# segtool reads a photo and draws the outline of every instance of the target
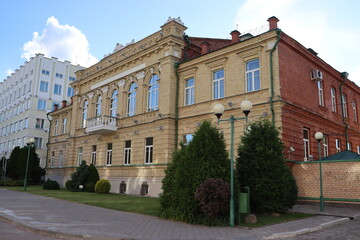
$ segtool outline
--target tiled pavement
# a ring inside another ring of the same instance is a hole
[[[63,237],[75,239],[162,239],[166,240],[185,239],[204,239],[211,240],[234,239],[259,239],[266,238],[270,239],[296,236],[303,229],[310,231],[315,230],[345,221],[349,221],[349,217],[360,217],[360,209],[336,208],[325,207],[324,217],[319,215],[309,218],[255,229],[222,227],[210,227],[188,224],[161,219],[154,217],[106,209],[79,204],[63,200],[55,199],[19,192],[2,189],[0,189],[0,217],[29,229],[35,232],[45,233],[50,236]],[[293,211],[317,213],[317,207],[309,205],[296,205]]]

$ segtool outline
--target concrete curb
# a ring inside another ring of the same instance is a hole
[[[15,221],[9,218],[3,217],[5,216],[0,215],[0,219],[9,223],[20,229],[26,230],[32,232],[32,233],[50,237],[60,238],[65,240],[137,240],[133,238],[110,238],[97,236],[85,235],[81,235],[64,233],[47,230],[42,229],[34,227],[21,223]]]
[[[331,221],[321,224],[315,227],[310,228],[306,228],[299,230],[291,232],[286,232],[273,234],[269,236],[264,237],[264,239],[281,239],[294,237],[305,234],[321,230],[327,228],[344,223],[350,221],[350,218],[343,218]],[[360,219],[360,214],[358,216]]]

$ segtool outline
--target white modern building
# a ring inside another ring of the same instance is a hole
[[[70,98],[74,95],[74,91],[69,84],[76,80],[75,72],[84,68],[78,65],[73,65],[68,61],[63,62],[54,57],[48,58],[41,54],[37,54],[28,61],[27,61],[0,83],[0,159],[4,156],[8,158],[13,150],[16,146],[24,147],[26,138],[34,137],[38,155],[39,155],[41,167],[45,167],[47,150],[46,146],[48,139],[49,122],[47,118],[47,113],[53,110],[55,104],[61,105],[63,100],[70,101]]]

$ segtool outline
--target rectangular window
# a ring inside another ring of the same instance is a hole
[[[61,95],[61,93],[62,85],[56,84],[54,84],[54,94],[57,95]]]
[[[343,112],[343,116],[346,118],[348,117],[347,104],[347,97],[344,93],[342,96],[342,103],[343,109],[342,107]]]
[[[59,158],[58,167],[61,168],[63,163],[63,150],[60,150],[59,153]]]
[[[75,77],[69,76],[69,80],[71,81],[75,81],[77,79]]]
[[[186,80],[185,93],[185,105],[189,105],[194,104],[195,100],[194,99],[194,78],[189,78],[191,79]]]
[[[360,154],[360,146],[357,146],[357,153]]]
[[[324,107],[324,102],[323,87],[323,82],[321,81],[319,81],[317,82],[318,86],[318,91],[319,105],[323,107]]]
[[[39,98],[37,108],[38,110],[42,110],[42,111],[46,109],[46,100],[40,100]]]
[[[340,139],[336,139],[335,141],[336,147],[336,153],[342,152],[341,151],[341,140]]]
[[[59,103],[55,102],[53,102],[52,105],[52,111],[56,110],[55,109],[55,105],[59,106]]]
[[[32,91],[31,90],[32,81],[29,81],[28,92]]]
[[[62,121],[62,134],[65,134],[66,132],[66,118],[63,118]]]
[[[63,74],[57,73],[56,72],[55,77],[59,78],[63,78]]]
[[[37,117],[36,122],[35,128],[38,129],[43,129],[44,125],[44,119],[40,119],[38,118]]]
[[[67,96],[70,97],[74,96],[74,89],[72,87],[68,87]]]
[[[354,122],[358,122],[357,109],[357,105],[355,100],[352,101],[352,106],[353,112]]]
[[[49,75],[49,71],[47,70],[42,69],[42,74],[47,75]]]
[[[224,97],[224,70],[223,69],[213,72],[213,99],[219,99]]]
[[[324,134],[323,139],[323,157],[327,157],[328,155],[328,136]]]
[[[352,151],[352,144],[348,142],[347,145],[347,150]]]
[[[151,136],[150,138],[146,138],[145,155],[145,164],[151,164],[153,161],[153,139]]]
[[[127,141],[125,141],[124,159],[124,163],[125,165],[129,165],[131,162],[131,141],[129,140]]]
[[[43,92],[48,92],[48,87],[49,83],[45,81],[41,81],[40,84],[40,91]]]
[[[305,161],[309,160],[310,151],[309,138],[310,135],[309,134],[310,130],[306,128],[303,128],[303,137],[304,153],[304,159]]]
[[[42,149],[42,138],[38,138],[37,137],[33,138],[35,139],[35,147],[40,149],[41,147]]]
[[[24,128],[28,128],[28,118],[25,118],[24,121]]]
[[[56,152],[52,151],[51,156],[51,167],[54,167],[55,153]]]
[[[96,145],[92,145],[91,161],[91,162],[95,167],[96,163],[97,153],[96,154],[97,148],[97,146]]]
[[[107,166],[111,166],[112,162],[112,143],[108,143],[107,146],[106,160],[106,164]]]
[[[260,89],[260,70],[259,59],[255,59],[246,63],[246,78],[247,88],[247,92],[255,91]]]
[[[83,147],[79,147],[78,150],[78,164],[80,167],[82,160],[83,162]]]
[[[58,120],[55,120],[54,129],[54,136],[57,136],[58,134]]]

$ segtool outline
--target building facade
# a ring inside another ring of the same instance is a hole
[[[244,100],[250,100],[254,106],[249,115],[249,123],[261,118],[269,118],[275,126],[281,127],[282,138],[285,144],[284,154],[290,159],[299,161],[315,159],[317,155],[314,134],[318,130],[327,135],[327,148],[328,154],[336,153],[338,144],[342,150],[347,146],[358,147],[360,142],[354,135],[360,131],[358,122],[354,120],[360,89],[345,76],[331,67],[318,57],[313,50],[307,49],[280,30],[277,26],[278,19],[272,16],[268,21],[268,29],[257,35],[249,33],[241,35],[237,30],[231,32],[231,39],[216,39],[185,36],[186,28],[180,19],[169,19],[157,32],[139,41],[125,46],[117,45],[113,53],[107,56],[94,66],[77,72],[77,81],[70,84],[75,90],[72,103],[50,113],[51,120],[47,175],[51,178],[65,184],[82,160],[95,165],[101,177],[110,180],[112,187],[111,192],[157,196],[161,191],[161,181],[165,175],[164,171],[180,141],[186,143],[191,140],[193,132],[206,119],[217,122],[213,109],[214,104],[222,103],[225,107],[224,118],[234,117],[244,117],[239,104]],[[236,121],[235,126],[236,145],[248,125],[243,121]],[[220,126],[228,143],[230,137],[230,124],[220,123]],[[329,93],[335,88],[335,105],[338,111],[332,112],[333,96]],[[342,102],[339,93],[345,94],[348,100]],[[340,111],[340,106],[347,107],[347,111]],[[354,108],[350,108],[352,101],[355,101]],[[349,113],[345,118],[342,113]]]
[[[60,104],[64,100],[69,100],[74,93],[73,89],[69,84],[76,80],[75,71],[82,69],[82,67],[73,65],[68,61],[62,62],[55,58],[47,58],[42,54],[37,54],[0,83],[0,158],[4,156],[8,158],[15,146],[26,146],[25,139],[34,137],[35,143],[40,160],[40,165],[45,168],[46,162],[47,146],[49,131],[49,121],[47,118],[47,113],[54,110],[54,104]]]

